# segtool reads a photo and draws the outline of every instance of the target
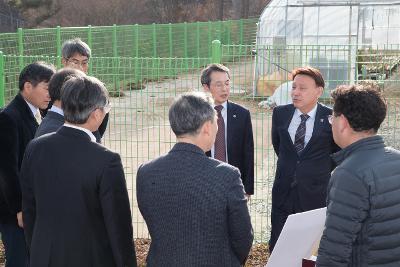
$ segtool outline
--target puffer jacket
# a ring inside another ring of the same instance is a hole
[[[327,215],[325,226],[318,253],[317,262],[317,267],[364,267],[368,266],[395,267],[400,267],[400,152],[384,145],[383,137],[373,136],[358,141],[338,152],[333,155],[333,159],[337,162],[338,166],[334,171],[328,186],[327,209]]]

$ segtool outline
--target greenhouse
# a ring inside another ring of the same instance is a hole
[[[308,65],[320,68],[327,82],[327,88],[332,89],[342,83],[353,83],[358,80],[373,79],[387,87],[392,83],[399,80],[397,68],[400,60],[399,46],[400,42],[400,1],[375,0],[273,0],[265,8],[258,22],[258,27],[255,52],[256,56],[255,81],[255,88],[258,95],[270,95],[278,85],[288,79],[287,72],[296,67]]]

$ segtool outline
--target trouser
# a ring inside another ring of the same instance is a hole
[[[6,263],[5,267],[28,267],[28,253],[24,233],[23,229],[16,224],[12,223],[0,223],[0,227],[1,237],[5,250]]]
[[[269,243],[269,251],[271,254],[273,250],[281,232],[286,221],[289,215],[305,211],[301,206],[299,197],[297,187],[293,187],[288,194],[286,200],[282,204],[278,205],[274,205],[274,200],[272,199],[271,223],[271,233]]]

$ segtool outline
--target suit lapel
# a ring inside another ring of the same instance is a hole
[[[301,153],[301,154],[306,153],[316,140],[317,140],[322,128],[323,123],[321,111],[321,106],[318,102],[317,107],[317,109],[314,123],[312,136],[304,149]]]
[[[229,155],[231,155],[232,140],[234,132],[234,126],[237,115],[235,109],[234,105],[232,105],[228,100],[227,102],[227,134],[226,132],[227,140],[226,142],[227,146],[228,160],[230,159]]]
[[[295,112],[295,107],[292,105],[289,106],[287,106],[287,118],[286,123],[284,126],[285,132],[284,130],[285,134],[287,140],[290,144],[291,147],[295,154],[296,153],[297,155],[297,152],[295,148],[289,133],[288,130],[290,124],[293,118],[293,116]]]
[[[17,106],[21,113],[21,117],[24,122],[25,125],[28,126],[32,135],[33,136],[34,136],[38,125],[35,118],[34,117],[31,110],[28,105],[20,94],[18,94],[15,99],[17,100],[16,102]]]

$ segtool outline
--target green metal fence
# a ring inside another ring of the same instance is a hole
[[[269,237],[271,197],[271,189],[274,178],[276,158],[272,146],[270,137],[271,121],[271,110],[259,107],[258,102],[266,98],[257,92],[261,76],[270,78],[261,82],[278,83],[286,81],[283,77],[267,76],[271,73],[275,73],[278,62],[282,67],[286,64],[291,67],[308,64],[320,67],[326,77],[329,91],[334,85],[358,81],[365,78],[378,78],[388,100],[389,112],[380,132],[389,145],[400,148],[400,132],[399,101],[400,73],[396,58],[400,58],[400,49],[396,47],[387,48],[373,47],[369,49],[358,49],[345,46],[308,46],[262,47],[254,56],[252,45],[219,45],[219,42],[210,43],[211,54],[204,57],[100,57],[94,56],[90,62],[93,75],[105,82],[108,88],[113,88],[112,109],[108,128],[104,140],[106,146],[121,154],[125,171],[132,208],[135,237],[149,238],[146,226],[137,207],[135,189],[136,172],[139,165],[169,151],[176,140],[168,125],[168,108],[174,97],[179,94],[191,90],[201,90],[199,76],[202,67],[212,62],[221,61],[231,69],[231,99],[249,108],[252,116],[255,145],[255,193],[249,204],[256,241],[267,241]],[[56,64],[59,57],[53,55],[47,56],[0,55],[0,96],[3,91],[7,103],[16,93],[20,61],[26,64],[40,59]],[[343,58],[351,60],[344,63],[346,72],[333,68]],[[329,104],[329,99],[322,100]],[[351,52],[356,51],[355,57]]]

